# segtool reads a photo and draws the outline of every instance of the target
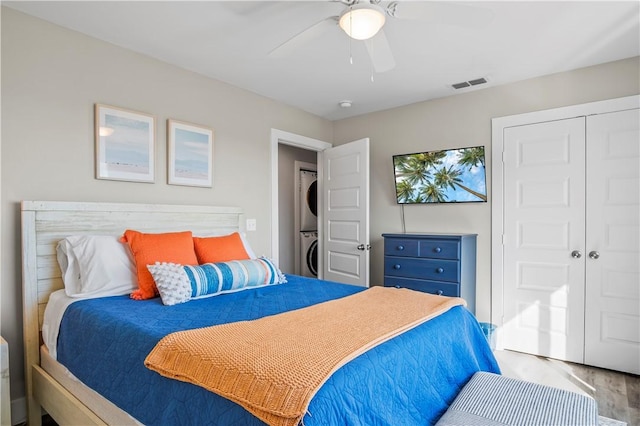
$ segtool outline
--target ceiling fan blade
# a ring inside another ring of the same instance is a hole
[[[485,7],[462,4],[453,2],[437,1],[398,1],[389,5],[387,11],[390,16],[401,19],[408,19],[434,23],[441,23],[460,27],[473,28],[479,28],[487,26],[493,20],[493,12],[489,9]]]
[[[373,38],[365,41],[365,44],[373,65],[375,72],[380,73],[388,71],[394,68],[396,64],[389,43],[382,28]]]
[[[316,23],[291,38],[278,46],[269,52],[268,56],[273,57],[284,57],[306,44],[310,41],[323,35],[328,29],[336,26],[338,18],[337,16],[332,16]]]

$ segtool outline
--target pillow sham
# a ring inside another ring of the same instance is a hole
[[[138,287],[133,259],[127,247],[118,241],[118,236],[101,236],[79,235],[67,237],[59,241],[56,247],[56,255],[62,274],[66,294],[70,297],[81,298],[88,298],[129,294]]]
[[[286,277],[270,259],[263,257],[257,259],[236,260],[227,262],[212,263],[196,266],[183,265],[165,262],[158,262],[146,266],[154,279],[164,305],[173,305],[187,302],[191,300],[206,297],[287,282]]]
[[[233,260],[255,259],[256,257],[245,238],[239,232],[235,232],[226,236],[203,237],[194,237],[194,247],[199,264],[226,262]]]
[[[138,300],[148,299],[157,296],[158,292],[155,282],[146,265],[158,262],[168,262],[186,265],[197,265],[198,261],[195,255],[192,232],[190,231],[154,234],[140,232],[132,230],[126,230],[120,241],[128,243],[134,258],[137,273],[138,289],[131,293],[131,298]]]

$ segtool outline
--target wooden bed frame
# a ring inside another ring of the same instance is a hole
[[[147,232],[170,232],[190,230],[197,236],[225,235],[235,231],[243,231],[242,209],[234,207],[190,206],[113,203],[22,201],[22,264],[23,286],[23,324],[28,414],[28,425],[41,425],[42,407],[60,424],[104,425],[108,424],[40,367],[41,330],[45,308],[50,294],[55,290],[64,288],[56,256],[56,245],[59,240],[70,235],[121,235],[127,228]]]

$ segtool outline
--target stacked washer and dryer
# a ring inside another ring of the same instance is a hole
[[[318,273],[317,269],[318,265],[318,245],[317,241],[318,237],[317,226],[317,172],[308,170],[300,170],[299,202],[300,220],[300,275],[308,277],[317,277]]]

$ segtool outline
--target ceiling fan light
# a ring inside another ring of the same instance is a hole
[[[339,25],[345,32],[349,36],[357,40],[366,40],[375,36],[385,23],[385,15],[383,10],[378,6],[368,3],[361,3],[353,6],[346,10],[339,18]]]

